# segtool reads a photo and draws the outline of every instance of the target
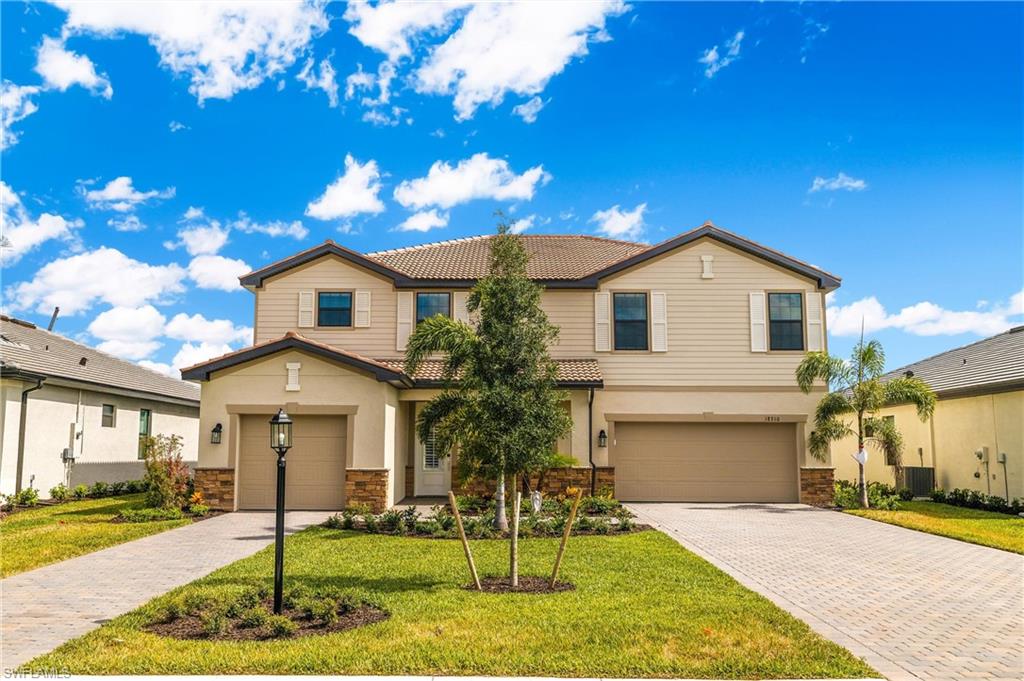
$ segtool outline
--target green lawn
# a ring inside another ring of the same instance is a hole
[[[1024,519],[1012,515],[965,508],[926,501],[901,502],[901,510],[893,511],[850,509],[848,513],[916,530],[1017,553],[1024,554]]]
[[[187,524],[192,521],[186,519],[143,523],[109,523],[121,510],[144,507],[142,493],[111,498],[91,499],[31,509],[12,514],[0,522],[0,577],[4,577]]]
[[[391,537],[315,527],[288,538],[286,552],[286,587],[301,583],[311,588],[359,588],[392,615],[388,621],[327,636],[256,642],[172,640],[139,630],[159,618],[168,601],[180,594],[205,590],[222,594],[271,581],[273,556],[271,547],[157,599],[28,664],[29,670],[64,669],[76,674],[421,674],[556,676],[777,678],[878,676],[872,669],[842,648],[819,637],[805,625],[658,532],[572,538],[563,566],[563,577],[577,585],[577,590],[553,594],[480,594],[460,588],[469,580],[461,546],[457,541]],[[557,539],[528,539],[521,541],[521,574],[546,575],[554,561]],[[473,541],[473,548],[482,574],[501,574],[508,564],[506,541]]]

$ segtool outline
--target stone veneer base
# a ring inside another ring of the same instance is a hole
[[[832,506],[834,499],[834,468],[800,468],[800,503],[816,506]]]
[[[546,495],[555,495],[564,493],[567,487],[578,487],[583,489],[584,495],[590,495],[591,475],[592,470],[588,465],[578,467],[568,467],[552,469],[546,472],[541,492]],[[479,479],[474,479],[460,484],[455,482],[452,489],[458,494],[470,494],[488,497],[493,496],[495,489],[495,482]],[[614,495],[614,467],[598,466],[596,470],[596,480],[595,491],[600,494],[604,490],[610,490]],[[537,488],[537,476],[531,476],[531,488]]]
[[[195,490],[201,493],[204,499],[204,503],[214,509],[229,511],[234,511],[234,470],[230,468],[197,468],[194,473],[194,482]]]
[[[368,504],[374,513],[383,512],[387,507],[388,477],[389,473],[388,469],[347,469],[345,477],[345,502],[348,507],[357,504]]]

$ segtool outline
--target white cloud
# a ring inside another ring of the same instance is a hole
[[[247,214],[240,212],[237,220],[230,222],[228,226],[244,233],[258,233],[273,237],[280,237],[285,236],[300,240],[308,236],[309,230],[298,220],[290,222],[280,221],[272,221],[265,223],[257,223],[251,220]]]
[[[80,85],[94,93],[109,99],[113,96],[113,89],[106,75],[97,73],[95,66],[89,57],[75,53],[67,49],[62,39],[46,36],[43,40],[37,52],[37,61],[35,70],[43,79],[47,89],[55,89],[62,92],[75,85]]]
[[[34,113],[39,109],[31,98],[40,92],[41,88],[37,86],[19,86],[5,79],[0,86],[0,151],[17,143],[20,135],[12,130],[12,125]]]
[[[191,342],[200,342],[214,344],[223,344],[236,342],[251,343],[253,335],[253,328],[238,326],[226,319],[207,319],[201,314],[194,314],[190,316],[184,313],[178,313],[165,325],[164,334],[170,338]]]
[[[813,180],[812,184],[808,191],[810,193],[815,193],[821,191],[836,191],[840,190],[851,191],[861,191],[866,189],[868,185],[865,180],[851,177],[843,172],[839,172],[837,176],[830,178],[825,178],[817,175]]]
[[[177,264],[151,265],[135,260],[112,248],[102,247],[95,250],[54,260],[38,270],[32,280],[19,283],[6,288],[6,297],[14,309],[32,309],[47,314],[56,306],[60,306],[63,313],[71,315],[89,308],[97,302],[104,302],[114,306],[137,307],[149,302],[165,301],[185,290],[182,282],[187,272]]]
[[[175,187],[169,187],[162,190],[155,190],[140,191],[134,188],[132,177],[120,176],[110,181],[102,189],[84,190],[84,197],[91,208],[111,210],[119,212],[128,212],[134,210],[138,205],[143,204],[151,199],[166,199],[175,196]],[[84,182],[79,184],[84,188]]]
[[[237,92],[258,87],[265,79],[271,78],[287,69],[306,51],[312,39],[327,30],[326,4],[321,2],[217,2],[213,3],[169,1],[133,3],[115,2],[77,2],[73,0],[54,0],[56,4],[68,13],[63,29],[65,35],[82,34],[113,36],[128,32],[144,35],[158,52],[161,65],[177,74],[191,78],[190,91],[201,103],[210,98],[230,99]]]
[[[536,215],[530,215],[515,221],[510,226],[510,232],[514,234],[520,234],[533,227],[536,219]]]
[[[345,159],[345,173],[335,181],[328,185],[321,196],[308,204],[305,214],[311,217],[323,220],[342,218],[349,218],[362,213],[377,214],[385,210],[384,203],[377,197],[381,187],[380,179],[381,175],[375,159],[361,164],[349,154]]]
[[[189,126],[185,125],[185,124],[175,120],[172,120],[168,125],[169,129],[172,133],[177,132],[184,130],[188,130]]]
[[[704,73],[707,79],[711,79],[720,71],[739,59],[742,41],[745,35],[745,31],[741,30],[735,33],[733,37],[725,41],[723,46],[724,54],[720,54],[718,44],[704,51],[706,52],[697,60],[706,67]]]
[[[415,73],[415,87],[420,93],[453,95],[457,120],[470,119],[481,104],[499,105],[508,92],[524,96],[536,95],[543,91],[551,77],[562,72],[572,59],[588,54],[588,42],[611,40],[605,29],[606,18],[626,12],[627,6],[619,0],[601,2],[571,3],[542,3],[520,2],[475,4],[465,15],[461,26],[442,44],[433,49]]]
[[[145,230],[146,226],[134,213],[123,217],[113,217],[107,220],[107,225],[120,232],[136,232]]]
[[[441,228],[447,226],[449,219],[449,214],[435,209],[418,212],[410,216],[395,229],[398,231],[413,231],[426,232],[436,228]]]
[[[188,275],[196,284],[200,288],[226,291],[231,292],[243,290],[238,280],[240,276],[249,272],[252,268],[244,260],[227,258],[219,255],[199,255],[191,260],[188,267]]]
[[[202,342],[197,344],[189,343],[183,344],[172,360],[171,365],[176,371],[228,353],[232,352],[231,346],[224,344]]]
[[[318,89],[323,90],[326,94],[331,108],[337,107],[339,103],[338,91],[339,87],[336,78],[336,72],[328,58],[321,60],[317,69],[318,73],[314,73],[315,60],[309,57],[296,78],[305,84],[305,90]]]
[[[617,204],[608,209],[595,212],[589,221],[598,224],[598,231],[610,237],[625,239],[637,239],[643,231],[644,225],[643,217],[647,207],[647,203],[641,203],[631,211],[625,211]]]
[[[406,113],[406,109],[396,106],[392,106],[390,110],[381,108],[369,109],[363,113],[361,120],[372,124],[378,127],[393,127],[399,125],[402,121],[402,116]],[[406,123],[411,125],[412,119],[406,118]]]
[[[540,164],[519,175],[514,174],[506,160],[490,158],[486,153],[479,153],[461,161],[454,167],[446,162],[437,161],[433,164],[425,177],[403,181],[394,191],[394,199],[403,206],[419,209],[429,206],[447,208],[476,199],[513,200],[532,200],[537,187],[545,184],[552,178]]]
[[[349,32],[364,45],[384,53],[392,63],[412,55],[412,41],[422,33],[447,32],[456,14],[470,3],[459,1],[447,2],[380,2],[373,4],[362,2],[349,3],[343,16],[350,24]]]
[[[538,96],[535,96],[527,101],[513,107],[513,114],[520,116],[525,123],[532,124],[537,120],[538,113],[549,103]]]
[[[193,256],[215,254],[227,243],[229,231],[223,228],[217,220],[211,220],[208,224],[186,227],[178,231],[179,243],[168,244],[173,248],[182,245],[189,254]]]
[[[102,341],[98,347],[102,351],[132,360],[144,359],[163,345],[156,339],[163,333],[165,318],[152,304],[136,308],[128,307],[114,307],[98,315],[90,324],[88,328],[89,333]]]
[[[0,180],[0,262],[5,266],[13,265],[24,255],[49,240],[57,239],[76,245],[78,237],[76,230],[84,225],[82,219],[68,220],[63,217],[48,213],[42,213],[37,219],[32,219],[17,193],[12,190],[6,183]]]
[[[180,370],[175,369],[169,364],[144,359],[136,362],[140,366],[151,371],[173,378],[181,380]]]
[[[827,304],[828,331],[837,336],[860,336],[862,325],[865,333],[872,333],[885,329],[896,329],[918,336],[953,335],[967,333],[983,336],[994,335],[1021,323],[1019,317],[1024,316],[1024,292],[1018,292],[1010,297],[1008,303],[979,310],[949,310],[930,302],[922,302],[902,308],[894,314],[890,314],[877,298],[872,296],[845,305]]]

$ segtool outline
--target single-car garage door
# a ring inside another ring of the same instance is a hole
[[[616,496],[624,501],[768,502],[794,502],[798,500],[795,424],[721,423],[619,422],[615,425],[615,440],[613,454]]]
[[[344,485],[347,425],[345,416],[293,416],[293,446],[286,455],[286,508],[311,510],[340,509],[344,504]],[[276,453],[270,449],[270,415],[246,415],[241,418],[241,437],[238,469],[239,509],[274,509],[276,501]]]

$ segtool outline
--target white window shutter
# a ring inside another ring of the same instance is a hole
[[[820,351],[824,349],[822,307],[822,295],[818,292],[809,292],[805,294],[806,304],[807,346],[807,351]]]
[[[595,351],[602,352],[610,351],[611,347],[610,300],[610,293],[606,292],[596,292],[594,296]]]
[[[750,292],[749,297],[751,345],[751,352],[767,352],[767,325],[766,294],[763,292]]]
[[[299,372],[301,368],[301,363],[296,362],[294,363],[290,362],[286,363],[287,381],[285,388],[286,391],[300,391]]]
[[[457,291],[452,293],[453,316],[455,320],[468,324],[470,321],[469,313],[467,307],[469,292]]]
[[[414,293],[410,291],[398,291],[397,296],[397,351],[405,351],[408,339],[412,332],[413,322],[413,307]]]
[[[370,327],[371,323],[371,292],[368,290],[356,290],[354,296],[354,313],[353,326],[363,328]]]
[[[667,295],[665,292],[651,291],[651,350],[654,352],[667,352],[668,348],[667,305]]]
[[[313,291],[299,291],[298,296],[298,315],[297,326],[300,328],[310,328],[315,326],[315,303],[314,305],[315,296]]]

